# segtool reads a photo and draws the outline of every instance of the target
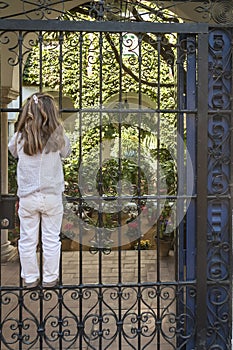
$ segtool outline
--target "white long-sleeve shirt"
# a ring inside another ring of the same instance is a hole
[[[24,141],[16,142],[17,133],[15,133],[8,144],[9,150],[14,157],[18,158],[17,169],[17,183],[18,187],[17,194],[19,198],[24,197],[32,193],[39,191],[48,194],[61,194],[64,190],[64,177],[62,163],[62,158],[65,158],[71,153],[70,142],[67,136],[65,134],[65,146],[60,151],[45,153],[45,151],[32,156],[30,156],[24,153],[23,146]],[[20,141],[20,133],[18,139]]]

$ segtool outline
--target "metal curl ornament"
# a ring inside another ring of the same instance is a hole
[[[233,2],[230,0],[222,0],[213,4],[212,11],[212,16],[215,22],[221,24],[229,24],[233,22]]]

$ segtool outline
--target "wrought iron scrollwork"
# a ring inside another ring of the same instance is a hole
[[[144,349],[148,349],[152,346],[156,346],[158,333],[160,336],[160,342],[169,344],[172,349],[176,349],[176,340],[179,339],[179,343],[184,345],[192,338],[195,331],[195,317],[187,305],[183,304],[183,310],[177,318],[177,294],[184,295],[186,287],[162,286],[143,286],[139,289],[136,285],[131,287],[126,286],[109,288],[87,287],[64,288],[60,290],[43,290],[39,287],[36,291],[16,292],[6,292],[2,294],[2,309],[3,313],[2,328],[2,342],[7,349],[13,350],[21,344],[29,349],[33,349],[40,343],[51,349],[57,349],[58,342],[62,342],[64,348],[71,349],[79,342],[82,335],[82,341],[92,349],[98,349],[100,339],[102,344],[102,349],[107,349],[117,342],[118,336],[122,335],[122,341],[131,349],[138,349],[137,344],[140,337]],[[43,320],[37,312],[38,306],[43,301]],[[192,293],[190,288],[189,294],[195,300],[196,292]],[[19,307],[23,316],[22,321],[18,315]],[[122,306],[120,317],[118,306],[120,302]],[[82,302],[82,315],[77,312],[80,308]],[[192,325],[187,333],[186,324]],[[156,306],[160,305],[159,310]],[[223,313],[221,317],[225,317]]]
[[[214,23],[225,25],[233,23],[233,5],[231,0],[209,0],[197,3],[196,0],[174,2],[157,0],[153,1],[135,1],[125,0],[121,1],[109,0],[100,0],[90,1],[79,5],[72,1],[62,0],[54,2],[48,1],[38,1],[31,2],[23,0],[18,0],[18,10],[6,1],[1,1],[0,6],[2,13],[2,18],[16,18],[37,19],[41,19],[62,18],[68,11],[71,15],[78,15],[82,19],[87,16],[98,21],[133,21],[160,22],[175,23],[181,20],[186,21]]]
[[[208,209],[207,260],[208,296],[208,328],[207,332],[208,344],[208,349],[214,348],[216,343],[221,350],[229,346],[225,330],[230,321],[230,314],[228,306],[230,298],[229,291],[225,284],[232,278],[230,273],[231,247],[230,237],[231,233],[230,217],[231,209],[230,199],[231,187],[230,167],[231,165],[230,147],[231,130],[232,86],[232,79],[231,75],[232,67],[232,50],[231,33],[226,30],[214,29],[210,32],[209,41],[209,92],[208,153],[208,192],[209,196]],[[215,18],[216,22],[223,23],[224,21],[232,23],[232,2],[226,1],[221,2],[217,1],[213,7],[212,14]]]
[[[233,22],[233,5],[231,0],[219,0],[217,1],[206,1],[202,3],[202,5],[197,6],[195,10],[201,14],[202,14],[203,18],[204,19],[209,20],[207,19],[211,20],[216,23],[221,24],[229,24]]]

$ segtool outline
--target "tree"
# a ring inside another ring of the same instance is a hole
[[[82,110],[82,121],[77,119],[74,133],[71,137],[73,141],[73,152],[65,165],[65,177],[70,191],[75,189],[78,182],[78,172],[81,162],[85,169],[86,163],[91,167],[90,155],[99,147],[102,141],[118,139],[121,132],[121,140],[128,134],[129,130],[138,135],[140,140],[135,142],[136,147],[147,147],[151,158],[157,157],[157,151],[161,144],[165,144],[167,149],[174,147],[175,142],[174,127],[176,120],[176,114],[167,114],[143,113],[139,116],[138,111],[128,113],[126,107],[126,113],[121,115],[122,120],[120,124],[117,109],[127,103],[127,99],[120,104],[115,106],[116,112],[105,113],[97,108],[106,104],[110,97],[120,91],[126,94],[132,92],[141,93],[150,97],[154,102],[155,109],[166,110],[175,108],[176,102],[175,90],[174,63],[175,55],[173,36],[163,34],[153,35],[148,33],[137,35],[136,47],[132,48],[132,40],[127,39],[124,34],[112,33],[67,33],[61,38],[59,33],[44,33],[42,40],[42,62],[39,61],[40,53],[38,45],[34,45],[25,67],[24,74],[24,84],[39,84],[41,66],[42,68],[43,86],[58,90],[62,78],[62,85],[63,93],[71,97],[74,102],[74,107]],[[77,14],[82,15],[87,19],[90,15],[90,2],[73,9],[72,13],[65,15],[62,20],[77,19]],[[135,21],[143,21],[143,17],[135,5],[130,11]],[[170,171],[174,172],[174,163],[169,159]],[[129,54],[122,56],[122,49],[127,48]],[[62,47],[62,61],[59,52],[60,44]],[[126,172],[125,164],[130,161],[120,163]],[[95,110],[84,113],[87,108]],[[145,9],[155,11],[147,5]],[[157,50],[160,46],[160,57]],[[137,51],[140,46],[141,54]],[[176,20],[171,16],[169,20]],[[134,170],[138,172],[137,165]],[[92,17],[97,15],[92,12]],[[116,162],[110,162],[113,166]],[[160,20],[164,20],[163,15]]]

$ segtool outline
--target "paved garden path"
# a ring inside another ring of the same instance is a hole
[[[93,255],[86,251],[82,253],[82,280],[80,274],[80,255],[78,251],[62,253],[62,269],[63,295],[62,318],[66,315],[69,320],[70,341],[72,335],[77,333],[77,324],[73,315],[79,315],[80,309],[80,301],[78,297],[78,289],[69,287],[83,283],[92,287],[83,289],[82,312],[86,317],[85,328],[86,335],[91,339],[91,347],[87,345],[89,341],[83,342],[82,349],[100,349],[99,340],[93,336],[98,330],[99,326],[91,315],[99,315],[99,288],[95,287],[101,277],[102,284],[117,284],[119,280],[119,256],[117,250],[108,255],[101,255],[101,275],[98,254]],[[36,340],[31,349],[36,350],[40,349],[37,334],[37,329],[35,320],[39,320],[42,306],[43,316],[47,319],[46,328],[46,333],[49,337],[53,329],[48,319],[55,320],[59,317],[58,291],[47,294],[47,300],[44,293],[43,300],[39,297],[40,289],[32,295],[32,291],[24,291],[24,306],[21,310],[23,319],[29,318],[31,340]],[[13,261],[2,264],[2,286],[10,288],[5,295],[6,299],[10,297],[10,302],[2,303],[3,333],[7,343],[12,340],[12,333],[10,327],[19,316],[18,293],[13,289],[19,285],[19,274],[20,270],[18,258]],[[138,282],[138,251],[121,251],[121,279],[123,283],[131,285]],[[125,334],[131,334],[132,324],[134,315],[138,313],[137,288],[126,288],[121,303],[121,314],[125,315],[124,330]],[[117,334],[115,314],[118,318],[118,303],[116,289],[107,290],[102,289],[104,297],[101,313],[111,315],[105,327],[111,330],[110,334]],[[157,280],[157,255],[155,250],[141,251],[141,262],[140,266],[141,282],[153,282]],[[140,306],[142,315],[150,310],[156,314],[158,307],[158,301],[153,289],[146,288],[142,293]],[[160,259],[160,280],[165,281],[174,281],[174,257],[169,256]],[[172,289],[163,292],[171,295],[160,302],[160,314],[164,310],[169,313],[175,308],[175,302],[168,306],[173,298]],[[153,350],[157,348],[158,337],[142,337],[141,346],[148,344],[146,349]],[[154,334],[155,326],[152,316],[145,323],[149,333]],[[160,350],[174,349],[173,345],[167,343],[161,338]],[[119,350],[119,339],[118,334],[110,346],[110,350]],[[121,350],[132,349],[122,336]],[[165,318],[162,326],[165,333],[169,326],[169,322]],[[131,339],[130,343],[138,350],[137,339]],[[80,348],[79,342],[75,342],[70,349],[75,350]],[[11,344],[11,349],[19,350],[19,343]],[[55,350],[60,349],[56,340],[53,345]],[[103,340],[103,350],[110,340]],[[63,349],[68,349],[68,342],[63,342]],[[51,349],[44,342],[43,349]],[[1,349],[8,349],[2,344]],[[22,350],[30,348],[25,345]],[[8,318],[10,322],[5,322]]]

